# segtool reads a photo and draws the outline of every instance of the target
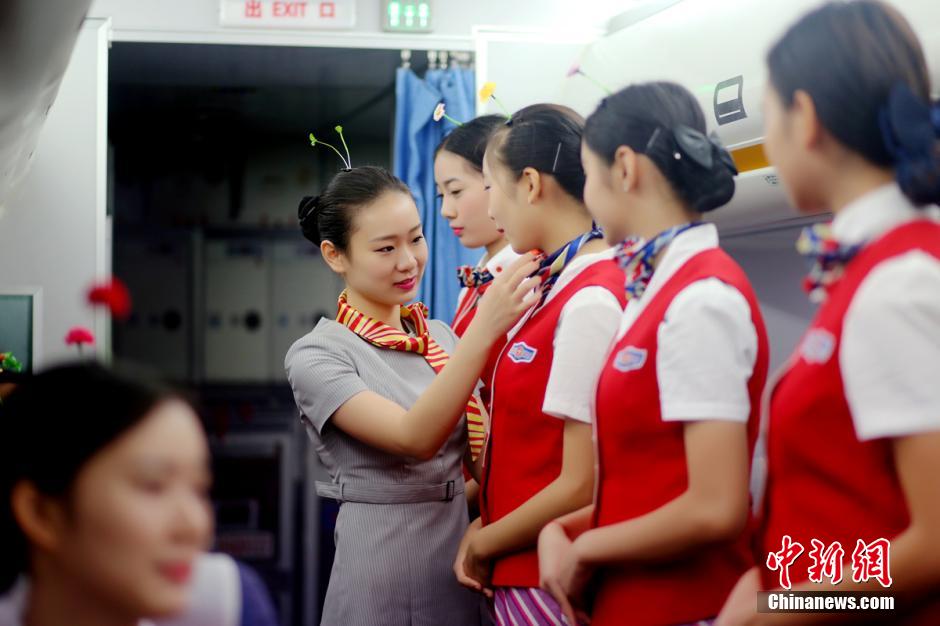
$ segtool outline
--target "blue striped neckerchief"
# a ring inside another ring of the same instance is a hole
[[[541,288],[542,293],[539,305],[543,304],[549,293],[564,269],[578,253],[583,246],[590,241],[604,237],[602,231],[595,226],[592,230],[575,238],[548,256],[540,265],[536,273],[542,280]]]
[[[672,243],[677,236],[693,228],[703,225],[705,222],[690,222],[672,227],[660,233],[650,240],[646,241],[636,238],[628,238],[618,245],[615,257],[618,263],[625,273],[625,289],[628,299],[636,299],[641,297],[647,288],[655,270],[652,263],[662,250]]]

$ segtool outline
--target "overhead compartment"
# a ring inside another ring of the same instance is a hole
[[[711,130],[716,130],[735,158],[741,172],[733,201],[710,216],[726,234],[773,228],[804,220],[790,207],[773,169],[769,166],[762,150],[763,126],[761,103],[767,79],[765,56],[770,47],[795,20],[821,3],[817,0],[775,0],[767,3],[753,0],[655,0],[636,8],[611,22],[621,27],[586,47],[577,61],[584,72],[615,91],[631,83],[655,80],[671,80],[686,86],[699,100]],[[935,90],[940,86],[940,3],[935,0],[898,0],[893,3],[911,23],[925,47]],[[578,74],[565,78],[561,101],[588,116],[606,93]]]

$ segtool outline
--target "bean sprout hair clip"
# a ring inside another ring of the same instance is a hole
[[[495,82],[486,82],[479,92],[479,96],[481,103],[483,103],[491,99],[500,107],[507,120],[506,124],[509,125],[512,120],[512,116],[506,107],[495,95],[496,86]]]
[[[312,132],[308,135],[312,146],[315,147],[319,144],[327,147],[333,150],[340,158],[344,165],[344,171],[351,171],[352,167],[351,162],[351,158],[348,146],[343,135],[343,127],[340,125],[336,125],[334,129],[339,136],[346,153],[345,158],[343,155],[335,146],[317,139]]]
[[[587,79],[603,91],[609,96],[613,94],[613,91],[608,87],[585,72],[584,72],[579,63],[575,63],[567,72],[567,79],[577,75],[580,75]]]
[[[433,113],[433,120],[440,123],[441,119],[445,119],[450,122],[456,126],[463,126],[463,122],[457,120],[446,114],[445,104],[441,101],[436,107]]]

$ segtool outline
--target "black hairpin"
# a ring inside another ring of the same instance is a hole
[[[315,213],[319,205],[320,195],[316,196],[307,196],[303,197],[298,206],[298,218],[301,224],[310,216]]]

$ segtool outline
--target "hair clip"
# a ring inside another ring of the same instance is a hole
[[[496,82],[486,82],[480,90],[479,95],[480,101],[484,102],[490,99],[494,100],[502,110],[507,119],[507,126],[512,119],[512,116],[504,104],[495,96]]]
[[[613,91],[608,87],[585,72],[582,69],[579,63],[575,63],[567,72],[567,77],[570,78],[576,75],[580,75],[586,78],[603,91],[609,96],[613,94]]]
[[[335,146],[317,139],[312,132],[308,135],[312,146],[314,147],[318,144],[321,144],[330,148],[336,153],[343,162],[345,171],[349,171],[352,169],[351,162],[351,158],[348,146],[343,135],[343,127],[340,125],[336,125],[334,129],[340,137],[346,153],[345,158],[343,155]]]
[[[463,126],[463,123],[453,118],[446,114],[445,104],[441,101],[436,107],[433,113],[433,119],[435,122],[439,122],[443,119],[445,119],[457,126]]]
[[[673,128],[673,134],[679,149],[673,156],[679,161],[683,154],[687,156],[694,162],[701,167],[705,169],[711,169],[713,164],[712,149],[712,144],[704,134],[690,127],[680,124]]]
[[[562,143],[560,140],[557,145],[556,152],[554,157],[553,164],[551,170],[552,173],[555,173],[559,158],[562,145]]]
[[[298,220],[302,225],[310,216],[314,215],[319,207],[320,195],[314,196],[307,196],[303,197],[298,206]]]
[[[922,101],[906,83],[898,83],[893,86],[886,103],[879,113],[879,124],[885,146],[889,154],[895,162],[900,162],[932,152],[936,138],[940,136],[940,105]]]

